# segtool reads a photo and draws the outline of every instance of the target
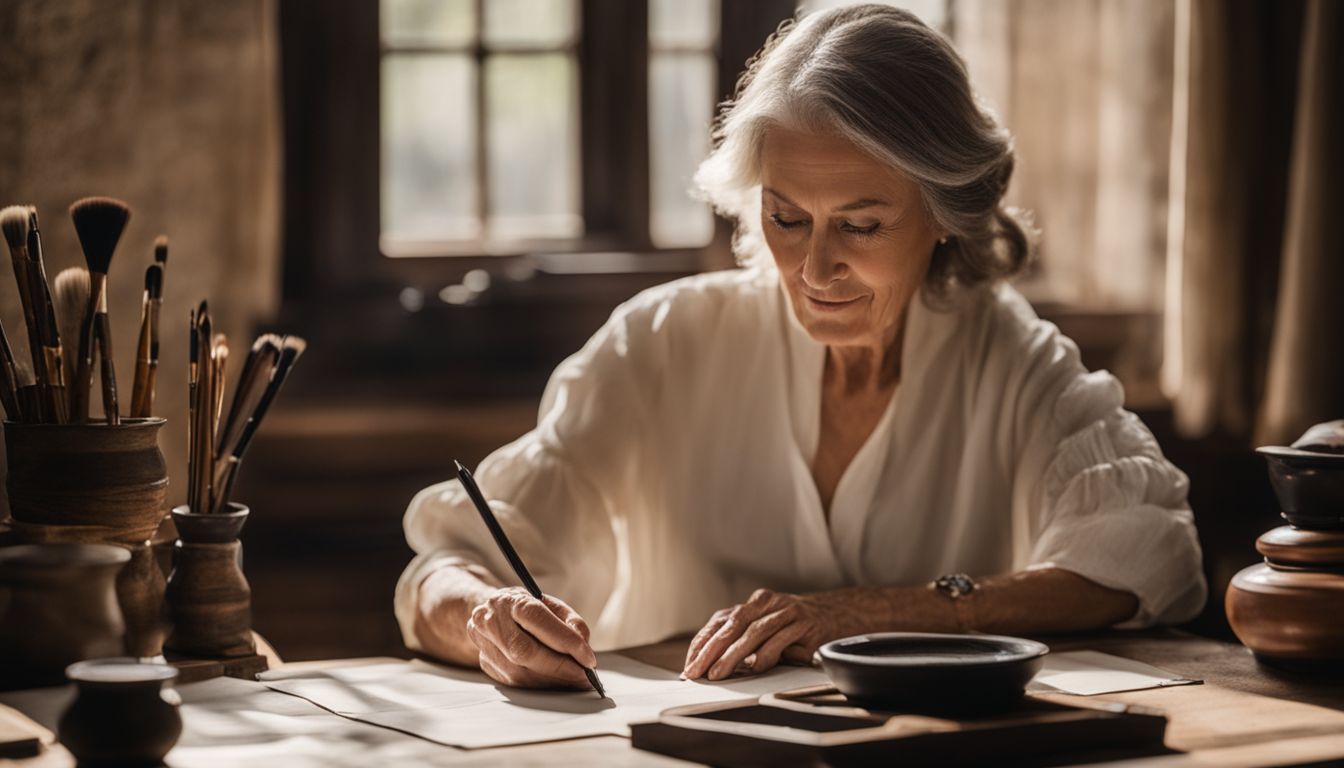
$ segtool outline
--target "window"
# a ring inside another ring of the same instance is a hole
[[[707,244],[714,234],[714,217],[708,206],[693,199],[690,195],[692,173],[708,152],[710,141],[709,131],[716,99],[719,0],[651,0],[649,10],[650,208],[650,238],[658,247],[698,247]]]
[[[583,216],[584,159],[581,126],[593,101],[583,98],[580,47],[582,8],[581,0],[380,0],[381,135],[380,248],[388,256],[506,253],[534,250],[565,250],[590,233]],[[709,149],[709,128],[718,94],[719,0],[649,0],[647,11],[647,67],[647,146],[639,155],[644,167],[626,170],[648,188],[646,232],[624,241],[625,247],[694,248],[708,244],[716,231],[711,211],[690,196],[692,172]],[[618,92],[597,100],[596,109],[638,109]],[[612,67],[621,63],[591,59],[587,66]]]
[[[578,10],[576,0],[381,0],[381,116],[382,114],[381,247],[388,256],[437,254],[457,244],[478,251],[482,242],[505,248],[519,244],[581,235],[577,42]]]

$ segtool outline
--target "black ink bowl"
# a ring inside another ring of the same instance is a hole
[[[918,633],[880,633],[845,638],[827,643],[819,649],[823,669],[836,687],[851,701],[862,706],[890,711],[969,716],[990,714],[1013,708],[1022,699],[1026,685],[1039,670],[1050,648],[1040,642],[1004,636]]]
[[[1310,529],[1344,529],[1344,454],[1279,446],[1268,446],[1255,449],[1267,461],[1270,480],[1280,505],[1282,516],[1293,526]]]

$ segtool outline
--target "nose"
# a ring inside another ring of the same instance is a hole
[[[802,271],[802,278],[808,286],[818,289],[824,289],[837,280],[842,278],[847,267],[832,247],[825,228],[815,227],[809,244]]]

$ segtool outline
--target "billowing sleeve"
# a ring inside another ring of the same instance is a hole
[[[1135,415],[1123,409],[1124,395],[1121,384],[1107,371],[1088,373],[1081,363],[1076,346],[1049,323],[1034,319],[1016,357],[1015,407],[1009,409],[1015,420],[1014,514],[1027,525],[1018,547],[1018,567],[1067,569],[1103,586],[1130,592],[1138,598],[1138,611],[1121,627],[1140,627],[1158,623],[1177,623],[1191,619],[1202,609],[1206,596],[1199,544],[1187,499],[1188,479],[1164,457],[1153,436]]]
[[[657,396],[661,358],[658,339],[650,337],[645,313],[622,306],[584,348],[556,368],[543,395],[537,428],[486,457],[474,475],[493,512],[542,590],[563,598],[590,622],[595,647],[604,645],[602,614],[617,587],[623,517],[635,506],[636,472],[648,447],[638,438],[649,433],[648,401]],[[452,480],[423,489],[411,502],[403,520],[406,539],[416,555],[402,575],[396,588],[395,612],[408,648],[420,648],[414,630],[419,585],[431,571],[449,564],[481,564],[507,584],[520,584],[458,481]]]

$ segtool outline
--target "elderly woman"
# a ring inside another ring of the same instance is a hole
[[[771,37],[720,116],[714,149],[696,176],[703,193],[740,227],[735,246],[744,269],[700,275],[646,291],[620,307],[587,345],[553,372],[535,429],[482,462],[478,480],[493,509],[548,596],[540,602],[510,583],[510,569],[456,481],[430,487],[415,497],[404,519],[408,541],[418,554],[397,585],[396,610],[408,646],[517,686],[587,686],[580,664],[595,665],[593,650],[646,643],[694,631],[683,674],[712,679],[806,659],[827,639],[880,630],[1055,632],[1185,621],[1200,611],[1206,593],[1184,475],[1164,459],[1148,430],[1123,407],[1122,387],[1109,373],[1087,373],[1074,346],[1003,282],[1027,261],[1024,228],[1000,205],[1014,165],[1010,139],[973,96],[964,65],[948,41],[905,11],[869,4],[811,15]]]

